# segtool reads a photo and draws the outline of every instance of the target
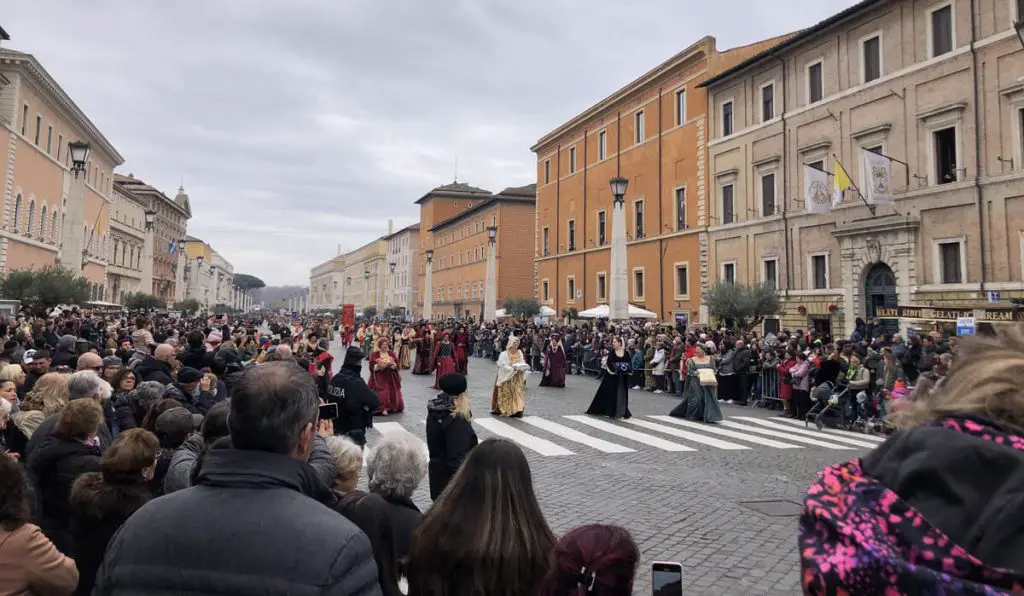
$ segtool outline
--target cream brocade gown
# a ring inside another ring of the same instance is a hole
[[[521,371],[516,371],[513,367],[517,364],[525,362],[521,349],[511,354],[506,350],[499,356],[497,373],[492,398],[492,411],[506,417],[521,414],[525,408],[525,373]]]

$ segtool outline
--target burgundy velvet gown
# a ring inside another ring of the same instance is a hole
[[[381,406],[373,413],[396,413],[404,411],[404,404],[401,387],[401,378],[398,368],[384,368],[377,371],[377,366],[383,355],[380,351],[375,350],[371,355],[369,360],[370,374],[369,388],[377,393]],[[386,354],[392,361],[397,363],[395,353],[390,351]]]
[[[553,349],[550,345],[545,352],[545,361],[544,372],[539,385],[543,387],[549,387],[564,388],[565,384],[567,368],[567,362],[564,350],[560,344]]]

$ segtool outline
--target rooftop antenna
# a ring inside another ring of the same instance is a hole
[[[454,182],[457,183],[458,181],[458,157],[456,154],[455,161],[454,178]]]

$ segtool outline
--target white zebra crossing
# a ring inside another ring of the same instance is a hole
[[[508,439],[543,456],[554,456],[573,455],[574,453],[546,439],[534,436],[499,420],[485,417],[486,418],[474,418],[473,422],[494,434]]]
[[[822,434],[808,429],[792,428],[782,425],[775,424],[774,421],[750,417],[734,417],[734,419],[759,425],[780,431],[796,433],[803,436],[818,437],[822,437]],[[837,435],[825,437],[830,441],[854,445],[860,447],[874,448],[878,444],[863,439]]]
[[[751,425],[743,424],[729,420],[723,420],[717,424],[733,429],[754,433],[762,434],[768,436],[786,439],[788,441],[807,444],[834,449],[844,450],[845,449],[853,449],[852,446],[811,438],[807,438],[793,433],[772,430]]]
[[[860,439],[879,444],[885,441],[887,437],[883,437],[871,434],[848,431],[838,429],[822,428],[817,430],[824,433],[850,437]],[[772,421],[779,422],[810,429],[811,427],[801,420],[786,418],[777,418]]]
[[[625,421],[631,424],[672,436],[703,444],[720,449],[727,450],[746,450],[751,448],[749,447],[734,443],[663,425],[635,418],[632,418]]]
[[[685,451],[696,451],[696,449],[666,440],[661,438],[622,427],[612,423],[594,419],[587,416],[565,416],[565,418],[593,427],[608,433],[613,434],[666,451],[680,452]]]
[[[699,423],[668,416],[650,416],[654,419],[676,425],[690,428],[704,432],[725,436],[768,447],[780,449],[797,449],[802,448],[801,446],[765,438],[737,431],[721,428],[716,425]]]
[[[635,452],[635,449],[630,448],[597,438],[560,424],[545,419],[537,416],[526,416],[521,421],[571,441],[583,444],[606,453],[616,453]]]

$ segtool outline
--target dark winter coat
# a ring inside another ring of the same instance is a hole
[[[357,435],[372,425],[372,412],[380,407],[380,400],[376,393],[369,388],[361,376],[362,351],[353,347],[348,350],[343,366],[331,380],[326,392],[326,402],[338,404],[339,416],[334,425],[335,433],[339,435]]]
[[[142,421],[136,419],[135,411],[131,404],[128,391],[119,390],[114,392],[112,398],[108,401],[112,402],[114,410],[114,417],[113,424],[119,433],[130,429],[139,427]]]
[[[424,515],[410,499],[389,496],[379,491],[373,491],[373,494],[379,495],[386,503],[394,538],[396,553],[399,560],[405,559],[410,553],[412,536]]]
[[[310,466],[283,455],[253,451],[227,449],[208,452],[195,486],[153,500],[134,513],[111,540],[97,576],[95,594],[141,596],[178,593],[202,594],[277,594],[293,596],[363,596],[380,594],[377,572],[369,540],[355,525],[323,504],[335,500]]]
[[[453,415],[454,397],[442,393],[429,402],[426,423],[426,436],[429,455],[429,479],[431,499],[436,500],[447,485],[470,450],[477,445],[478,440],[470,420],[458,415]]]
[[[190,348],[182,355],[178,358],[182,363],[183,367],[190,367],[201,371],[207,365],[207,352],[205,345],[194,348]]]
[[[70,530],[72,538],[72,550],[69,554],[76,562],[81,577],[75,595],[86,596],[92,593],[97,569],[100,565],[109,540],[125,521],[152,498],[147,486],[141,481],[135,484],[115,484],[104,481],[101,472],[90,472],[80,476],[73,486],[71,497],[71,517]]]
[[[73,483],[82,474],[100,470],[100,450],[76,440],[59,438],[51,435],[35,450],[31,452],[27,465],[31,475],[36,484],[41,505],[40,528],[61,552],[66,553],[70,552],[71,542],[69,531],[70,527],[70,496]]]
[[[383,596],[400,596],[401,592],[397,582],[400,574],[400,564],[395,545],[393,521],[388,509],[389,505],[381,496],[356,490],[343,495],[337,495],[338,499],[334,506],[335,511],[344,516],[366,534],[371,544],[378,570],[378,578]]]
[[[169,386],[174,380],[171,375],[171,368],[169,364],[159,361],[151,355],[147,355],[135,365],[134,370],[143,382],[150,381],[156,381]]]
[[[59,418],[59,414],[53,414],[41,422],[29,439],[22,461],[26,462],[32,457],[35,450],[46,442],[52,436],[54,428]],[[110,445],[112,441],[112,436],[106,425],[101,424],[98,429],[98,436],[100,443],[100,453],[103,454]]]

